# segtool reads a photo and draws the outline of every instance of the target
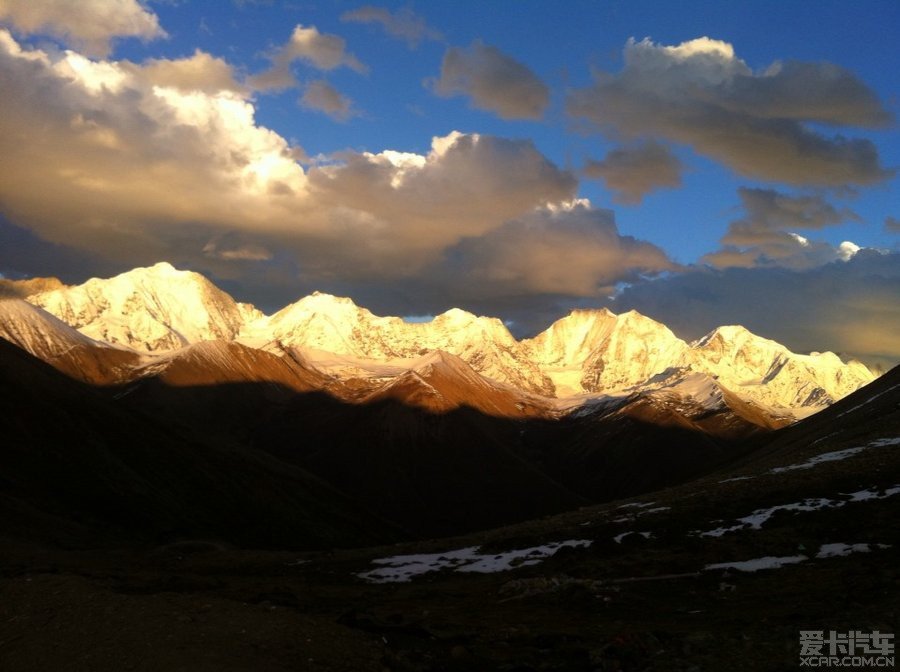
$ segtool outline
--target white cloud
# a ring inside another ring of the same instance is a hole
[[[48,34],[62,39],[72,46],[83,50],[93,56],[104,57],[110,52],[112,39],[120,37],[135,37],[146,40],[162,37],[167,33],[159,26],[158,17],[135,0],[0,0],[0,19],[14,26],[16,30],[26,34]]]
[[[691,146],[695,151],[718,161],[745,176],[797,185],[836,186],[876,183],[893,174],[881,166],[875,145],[867,139],[849,139],[839,135],[829,136],[817,130],[813,124],[876,128],[890,124],[891,116],[870,89],[850,72],[830,63],[777,62],[759,74],[736,56],[730,44],[704,37],[674,46],[657,45],[648,39],[637,42],[632,39],[625,45],[623,70],[616,74],[597,72],[592,86],[570,93],[567,110],[573,116],[587,120],[596,129],[615,138],[656,137]]]

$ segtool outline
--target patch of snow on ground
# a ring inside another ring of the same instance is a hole
[[[836,543],[822,544],[816,556],[817,559],[847,556],[853,553],[860,552],[869,553],[873,548],[883,549],[890,548],[890,545],[884,544],[878,544],[858,543],[854,544]]]
[[[753,572],[764,569],[775,569],[790,564],[796,564],[808,560],[807,556],[801,555],[795,556],[786,556],[780,557],[768,556],[749,560],[708,564],[704,568],[705,570],[728,569],[732,569],[744,572]]]
[[[593,542],[589,540],[568,540],[534,547],[491,554],[479,553],[480,547],[469,547],[441,553],[404,555],[372,560],[372,563],[387,566],[358,574],[359,577],[373,583],[407,582],[417,576],[445,569],[461,572],[482,573],[491,573],[505,571],[524,566],[534,565],[551,556],[563,547],[578,548],[588,548]]]
[[[652,506],[656,502],[649,502],[645,503],[641,502],[635,502],[623,504],[617,507],[618,509],[633,508],[644,508]]]
[[[722,527],[699,533],[700,537],[720,537],[727,533],[744,529],[750,529],[759,530],[777,511],[812,511],[843,506],[845,502],[831,500],[824,498],[815,499],[811,498],[801,502],[779,505],[765,509],[757,509],[749,515],[736,520],[736,524],[729,527]]]
[[[850,502],[858,502],[885,499],[900,493],[900,484],[885,489],[882,493],[877,487],[851,493],[841,493],[841,495],[848,498],[844,500],[833,500],[825,498],[809,498],[801,502],[779,505],[765,509],[757,509],[749,515],[735,520],[736,524],[728,527],[721,527],[704,532],[696,531],[692,533],[704,537],[720,537],[727,533],[747,529],[759,530],[777,511],[811,512],[829,508],[839,508]]]
[[[898,387],[899,386],[895,385],[867,399],[862,403],[855,406],[839,414],[837,417],[841,417],[863,407]]]
[[[877,488],[872,488],[847,494],[850,499],[847,501],[854,502],[867,501],[883,499],[899,494],[900,494],[900,485],[896,485],[887,489],[881,494]]]
[[[650,539],[654,534],[650,531],[644,531],[640,532],[632,531],[628,531],[616,535],[613,539],[617,544],[621,544],[623,539],[628,536],[633,534],[637,534],[641,536],[645,539]]]
[[[705,565],[704,570],[727,569],[732,569],[745,572],[753,572],[763,569],[774,569],[787,565],[800,563],[810,559],[804,555],[778,557],[768,556],[749,560],[709,564]],[[840,543],[821,544],[819,551],[814,558],[819,559],[824,559],[847,556],[853,553],[861,552],[868,553],[875,549],[886,549],[891,547],[890,545],[861,543],[852,544]]]
[[[868,449],[900,444],[900,437],[894,438],[884,438],[873,441],[863,446],[859,446],[821,454],[810,458],[804,462],[782,467],[778,467],[771,469],[769,473],[779,473],[787,471],[812,468],[820,463],[843,460]]]
[[[632,503],[619,506],[617,509],[629,508],[636,509],[641,509],[609,521],[615,523],[631,522],[639,517],[672,509],[668,506],[662,506],[650,508],[643,507],[650,507],[656,502],[648,503]]]

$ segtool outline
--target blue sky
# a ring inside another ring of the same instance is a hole
[[[316,288],[349,295],[380,313],[433,314],[454,305],[501,316],[525,334],[575,306],[637,307],[693,336],[729,318],[800,349],[832,349],[884,362],[900,356],[892,324],[900,324],[896,260],[900,255],[900,137],[898,133],[900,4],[893,2],[435,2],[409,3],[85,0],[80,3],[0,1],[0,28],[8,30],[0,81],[14,94],[0,104],[0,144],[17,147],[0,161],[7,188],[0,188],[0,273],[10,277],[56,274],[71,282],[164,259],[207,274],[238,296],[272,309]],[[839,275],[861,337],[832,325],[843,314],[820,289]],[[772,279],[778,277],[785,304],[811,306],[796,319],[771,319]]]

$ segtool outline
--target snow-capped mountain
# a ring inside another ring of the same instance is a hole
[[[440,350],[456,355],[483,375],[525,390],[550,395],[553,391],[552,385],[499,319],[478,316],[459,309],[452,309],[425,323],[409,323],[398,317],[378,317],[349,299],[316,292],[279,311],[270,317],[262,317],[247,324],[240,335],[249,342],[273,339],[286,346],[313,349],[335,354],[382,361],[416,358],[433,351]]]
[[[234,341],[215,340],[196,343],[174,352],[157,356],[135,372],[135,377],[157,379],[171,386],[209,386],[242,383],[267,383],[297,392],[304,392],[326,388],[330,380],[295,353],[284,353],[280,356],[268,351],[249,347]]]
[[[684,383],[692,373],[701,374],[721,405],[728,406],[726,398],[753,402],[752,414],[768,409],[774,419],[789,413],[799,417],[826,406],[875,378],[862,363],[844,363],[834,353],[794,354],[781,345],[736,326],[721,327],[690,345],[662,324],[633,311],[618,315],[606,310],[575,310],[532,339],[517,341],[500,320],[452,309],[424,323],[409,323],[399,317],[379,317],[349,299],[314,292],[268,317],[250,305],[238,303],[200,274],[177,270],[165,262],[149,268],[139,268],[107,280],[93,279],[77,287],[58,286],[26,297],[74,329],[65,338],[88,338],[84,347],[111,344],[157,355],[208,341],[236,342],[281,356],[306,357],[333,388],[336,378],[348,383],[351,399],[364,398],[392,380],[415,375],[422,358],[439,351],[462,361],[479,377],[521,390],[523,398],[536,394],[552,397],[612,395],[621,401],[636,393],[654,391],[656,401],[680,399],[697,405]],[[21,344],[41,338],[16,335],[13,323],[34,321],[20,305],[3,316],[8,340]],[[219,345],[217,351],[195,350],[194,355],[219,355],[252,367],[253,357]],[[30,285],[17,285],[17,293],[49,286],[33,280]],[[55,351],[34,349],[42,359],[56,357]],[[45,330],[60,332],[59,324]]]
[[[103,384],[118,382],[129,377],[134,367],[138,365],[141,356],[130,350],[110,346],[92,339],[36,306],[19,299],[0,300],[0,337],[16,345],[32,355],[62,371],[71,377],[90,383]]]
[[[508,417],[524,417],[543,414],[548,410],[542,398],[530,398],[519,390],[492,381],[478,374],[460,358],[440,350],[436,350],[410,363],[406,371],[391,379],[364,400],[368,402],[386,399],[394,399],[432,411],[443,412],[466,406],[475,408],[489,415]]]
[[[524,343],[535,360],[556,385],[558,395],[591,392],[614,392],[673,385],[687,372],[702,373],[740,397],[776,409],[793,409],[803,415],[828,405],[873,380],[875,375],[860,362],[845,363],[834,353],[796,354],[776,342],[757,336],[742,326],[722,326],[690,345],[680,339],[664,325],[634,311],[617,315],[605,310],[577,310],[556,322],[536,337]]]
[[[818,409],[828,405],[872,381],[875,377],[869,369],[859,362],[844,363],[836,354],[828,352],[800,355],[773,341],[759,337],[741,326],[722,326],[691,345],[691,368],[714,376],[720,384],[742,396],[772,407]]]
[[[27,301],[39,306],[89,337],[112,344],[119,344],[145,351],[173,350],[198,341],[221,339],[232,340],[245,322],[260,315],[255,309],[241,305],[199,273],[177,270],[164,261],[148,268],[139,268],[108,279],[92,279],[79,286],[60,288],[27,296]]]
[[[525,343],[531,354],[556,385],[558,394],[625,390],[644,384],[655,376],[668,370],[683,368],[689,363],[689,347],[664,325],[633,311],[619,315],[603,310],[577,310],[558,320],[542,333]]]

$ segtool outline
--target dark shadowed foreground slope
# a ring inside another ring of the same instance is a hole
[[[246,451],[238,445],[215,445],[178,435],[162,418],[152,419],[126,407],[102,391],[69,379],[0,338],[0,421],[5,439],[0,454],[0,504],[6,512],[0,523],[6,534],[79,544],[108,540],[211,537],[243,544],[308,548],[390,539],[393,529],[365,515],[327,485],[298,468],[279,462],[264,453]]]
[[[147,387],[113,402],[105,392],[78,385],[0,342],[3,422],[13,439],[2,451],[4,553],[0,562],[0,656],[4,670],[385,670],[434,672],[450,670],[777,670],[798,668],[800,630],[900,634],[900,368],[820,414],[733,453],[661,432],[635,441],[623,426],[601,431],[588,419],[555,436],[560,453],[555,464],[546,425],[494,424],[470,409],[435,416],[388,401],[349,408],[323,396],[291,397],[250,427],[249,416],[239,418],[255,446],[187,441],[144,413],[177,408],[172,394],[205,394],[202,388]],[[306,539],[324,544],[391,531],[351,509],[333,487],[307,474],[335,480],[371,513],[392,510],[424,524],[452,484],[469,483],[459,499],[462,508],[501,483],[496,509],[534,497],[583,491],[619,480],[643,494],[462,536],[368,548],[322,551],[253,550],[256,540]],[[706,464],[662,487],[635,475],[638,465],[661,478],[676,468],[678,454],[704,457]],[[213,387],[230,409],[258,388]],[[629,462],[627,449],[603,457],[603,440],[631,446],[643,461]],[[175,525],[188,525],[201,536],[171,536]],[[219,401],[205,397],[202,416],[207,423]],[[415,494],[422,503],[405,511],[398,502]],[[480,458],[495,480],[476,476]]]

